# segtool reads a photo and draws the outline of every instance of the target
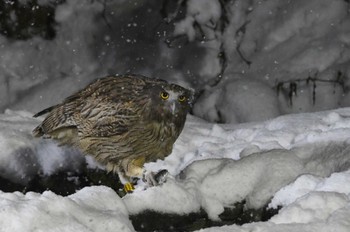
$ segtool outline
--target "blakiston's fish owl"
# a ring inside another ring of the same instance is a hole
[[[130,181],[132,177],[142,177],[144,163],[164,158],[172,152],[173,145],[183,129],[187,114],[190,109],[193,98],[193,92],[178,85],[170,84],[163,80],[149,78],[139,75],[124,75],[122,76],[111,76],[98,79],[73,95],[65,99],[62,103],[48,108],[34,115],[35,118],[41,115],[48,114],[42,123],[33,130],[33,135],[37,137],[51,138],[59,141],[60,145],[69,145],[77,147],[87,154],[91,155],[98,161],[106,166],[107,170],[118,173],[120,178],[123,183]]]

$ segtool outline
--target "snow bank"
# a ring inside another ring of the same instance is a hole
[[[346,195],[332,192],[330,193],[320,192],[316,192],[306,196],[299,199],[291,205],[285,208],[277,215],[269,220],[277,224],[286,223],[309,223],[315,221],[319,221],[326,220],[336,211],[343,208],[343,209],[350,208],[345,206],[348,205],[349,199]]]
[[[210,124],[192,116],[188,117],[184,130],[175,144],[173,153],[164,160],[146,164],[146,169],[153,171],[168,169],[170,174],[166,183],[160,186],[144,189],[144,185],[140,183],[134,193],[126,195],[122,200],[110,189],[103,187],[86,188],[66,198],[47,192],[40,194],[1,193],[0,205],[6,209],[4,213],[6,227],[17,232],[27,227],[47,229],[49,225],[58,226],[65,232],[73,229],[93,228],[101,223],[108,229],[114,226],[131,230],[130,223],[126,217],[149,210],[165,213],[187,214],[204,210],[212,220],[218,220],[225,207],[233,207],[236,202],[246,201],[246,208],[260,208],[268,204],[272,207],[284,206],[281,211],[267,222],[248,224],[241,227],[234,226],[212,229],[218,231],[248,231],[254,229],[265,231],[285,230],[290,231],[304,230],[313,231],[326,231],[333,227],[342,232],[350,223],[348,217],[350,213],[349,200],[350,190],[347,183],[350,178],[350,148],[348,138],[350,131],[350,107],[331,111],[283,116],[260,123],[229,125]],[[19,181],[37,171],[47,170],[47,176],[54,170],[75,168],[86,161],[81,155],[55,146],[54,142],[44,141],[31,137],[30,132],[41,120],[31,118],[31,113],[7,111],[0,118],[1,148],[1,175]],[[36,213],[41,220],[32,227],[28,225]],[[23,157],[23,150],[27,150],[30,158],[24,162],[17,157]],[[24,222],[14,227],[17,216]],[[89,218],[99,218],[90,223]]]
[[[108,187],[88,187],[81,190],[75,194],[65,197],[59,196],[49,191],[40,194],[31,192],[24,194],[18,192],[12,193],[6,193],[0,192],[0,202],[1,206],[0,217],[1,231],[20,231],[24,232],[29,231],[101,231],[121,231],[125,232],[134,230],[131,223],[128,219],[128,213],[122,201],[116,193]]]
[[[307,173],[316,176],[325,177],[334,172],[340,172],[350,168],[349,150],[346,135],[350,131],[349,112],[346,108],[332,112],[325,112],[314,114],[303,114],[280,117],[260,124],[242,124],[238,127],[228,125],[200,124],[191,118],[186,125],[185,130],[176,143],[175,149],[172,155],[162,161],[146,165],[149,169],[166,168],[176,177],[158,188],[150,188],[145,191],[138,191],[125,197],[124,200],[130,212],[134,214],[149,209],[169,213],[188,213],[203,208],[211,219],[218,220],[220,214],[224,211],[224,207],[232,207],[234,203],[245,200],[248,208],[259,208],[267,204],[277,191],[296,180],[301,174]],[[175,202],[163,206],[160,202]],[[180,194],[170,194],[176,191]],[[192,207],[187,203],[192,201]],[[143,201],[146,197],[150,201]],[[273,206],[283,205],[277,203]]]
[[[18,111],[18,112],[7,110],[4,114],[0,114],[0,147],[1,151],[0,156],[0,166],[1,176],[10,180],[16,183],[20,183],[24,184],[31,180],[35,175],[40,174],[49,175],[59,170],[72,171],[76,171],[80,169],[85,162],[84,156],[77,150],[65,147],[58,147],[56,143],[50,140],[44,140],[35,138],[31,135],[31,131],[38,125],[41,120],[33,118],[31,113]]]
[[[350,214],[350,207],[349,203],[350,189],[349,185],[350,177],[350,172],[348,171],[334,173],[330,176],[325,178],[308,174],[300,176],[292,183],[280,189],[274,196],[269,206],[270,207],[285,206],[278,215],[274,216],[270,221],[277,223],[307,223],[311,221],[317,221],[328,220],[334,217],[340,212]],[[350,221],[346,224],[350,225]]]
[[[208,40],[200,45],[206,48],[205,54],[195,53],[192,47],[170,52],[166,46],[161,47],[160,57],[153,51],[160,48],[136,33],[131,41],[123,30],[127,27],[111,26],[119,30],[115,35],[108,27],[121,9],[130,11],[126,23],[136,30],[148,27],[135,25],[134,4],[117,9],[121,1],[107,2],[107,9],[98,1],[67,0],[56,8],[57,34],[55,40],[47,41],[37,37],[23,41],[11,41],[0,35],[0,109],[11,108],[35,111],[50,105],[68,95],[105,71],[118,69],[135,71],[138,61],[141,65],[154,63],[159,70],[179,68],[172,73],[182,72],[194,77],[198,73],[203,80],[192,80],[200,85],[215,76],[221,69],[218,54],[222,45],[226,52],[228,66],[219,89],[211,89],[202,95],[194,112],[213,121],[225,121],[235,123],[273,118],[265,122],[233,125],[210,124],[190,116],[185,128],[175,145],[173,153],[163,161],[146,164],[147,170],[169,169],[170,177],[164,185],[144,190],[141,183],[135,192],[121,199],[109,189],[102,187],[85,188],[66,198],[47,192],[42,194],[0,193],[1,231],[58,230],[62,231],[117,230],[133,231],[127,216],[147,209],[162,212],[186,214],[204,209],[211,219],[217,220],[224,207],[233,207],[235,202],[246,200],[247,207],[258,208],[269,203],[270,207],[284,206],[282,210],[268,222],[208,229],[204,231],[349,231],[350,225],[349,190],[348,185],[350,164],[349,160],[350,108],[317,113],[292,115],[275,118],[278,114],[334,108],[340,105],[349,105],[349,94],[342,92],[341,86],[327,83],[318,84],[313,103],[313,85],[299,84],[290,104],[288,87],[282,90],[278,99],[270,88],[280,81],[296,81],[310,76],[325,80],[334,80],[341,72],[343,77],[349,76],[350,42],[348,3],[342,0],[278,1],[238,1],[225,7],[227,19],[224,33],[218,33],[222,28],[219,21],[223,11],[219,1],[188,1],[185,19],[175,24],[175,35],[185,34],[193,42],[199,25]],[[0,176],[18,183],[26,183],[38,173],[48,175],[58,170],[78,170],[86,161],[80,153],[71,149],[56,146],[55,142],[33,138],[30,133],[40,120],[31,118],[32,113],[7,111],[0,115]],[[131,53],[122,49],[129,41],[138,42]],[[151,6],[143,17],[155,15]],[[101,37],[105,45],[94,46]],[[192,52],[200,59],[189,59]],[[251,62],[249,66],[242,56]]]

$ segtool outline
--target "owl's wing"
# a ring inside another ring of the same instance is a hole
[[[55,105],[43,110],[33,116],[36,117],[46,114],[48,114],[41,124],[36,127],[32,132],[34,136],[38,137],[42,136],[46,136],[51,138],[60,139],[67,136],[72,137],[76,136],[77,130],[76,124],[72,117],[74,110],[77,106],[75,102],[70,102],[69,104],[61,105],[63,104]]]
[[[108,104],[87,98],[85,101],[73,102],[65,102],[65,104],[53,106],[35,114],[35,118],[43,114],[48,114],[42,123],[33,130],[33,135],[37,137],[42,136],[47,136],[56,139],[67,136],[63,132],[68,131],[70,137],[75,129],[76,136],[85,137],[107,137],[117,135],[121,135],[128,131],[133,125],[139,121],[136,112],[130,108],[130,104],[113,103],[115,104]]]
[[[80,116],[83,123],[78,123],[78,129],[83,137],[97,136],[98,137],[106,137],[125,134],[133,125],[139,122],[139,117],[133,107],[131,107],[129,102],[119,103],[112,102],[107,104],[103,103],[93,103],[94,106],[87,106],[82,108]]]
[[[81,110],[80,111],[80,116],[83,123],[78,123],[78,129],[82,136],[86,137],[90,136],[105,137],[118,135],[122,135],[126,132],[141,120],[140,113],[141,108],[146,104],[145,100],[141,100],[136,96],[139,96],[145,85],[145,81],[141,78],[137,78],[130,76],[125,76],[123,77],[110,77],[101,79],[97,81],[84,90],[81,94],[88,95],[88,97],[83,97]]]
[[[52,135],[53,133],[67,129],[76,129],[79,136],[105,136],[120,135],[126,132],[133,125],[138,122],[137,104],[132,99],[139,91],[143,89],[145,82],[142,78],[140,79],[125,76],[123,77],[109,77],[98,79],[83,89],[67,98],[60,104],[48,108],[34,115],[36,117],[44,114],[48,114],[42,123],[32,131],[35,136]]]
[[[47,108],[33,115],[33,117],[38,117],[47,114],[46,118],[44,119],[42,123],[35,128],[31,133],[36,137],[45,136],[49,136],[58,137],[54,135],[59,131],[65,131],[65,129],[70,130],[74,130],[74,134],[76,134],[77,125],[73,117],[76,110],[79,109],[80,100],[84,94],[82,91],[80,91],[68,97],[61,103]]]

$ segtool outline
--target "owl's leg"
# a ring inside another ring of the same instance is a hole
[[[145,158],[143,157],[139,157],[141,158],[133,159],[124,159],[121,163],[121,165],[123,172],[119,174],[121,181],[124,185],[124,191],[127,193],[132,192],[134,189],[134,185],[138,179],[142,178],[143,181],[149,186],[156,186],[165,183],[168,175],[168,171],[164,169],[159,171],[160,172],[146,172],[143,167],[143,166],[145,162]]]
[[[119,178],[121,183],[124,185],[123,188],[124,192],[127,193],[132,192],[134,189],[134,184],[133,186],[132,182],[129,177],[126,176],[124,171],[119,170],[118,173]]]
[[[125,193],[129,193],[133,192],[135,188],[134,185],[135,184],[136,184],[138,178],[136,178],[131,176],[127,176],[124,170],[120,170],[122,171],[118,171],[118,175],[120,180],[123,185],[123,189]]]
[[[141,178],[144,172],[143,170],[143,166],[145,162],[145,158],[143,157],[139,157],[141,158],[133,159],[124,159],[121,164],[123,171],[122,173],[118,173],[120,177],[121,181],[124,185],[124,191],[127,192],[132,192],[134,189],[134,185],[137,180],[137,179]]]
[[[134,177],[141,178],[143,174],[143,166],[145,162],[145,158],[143,157],[139,157],[141,158],[133,159],[127,163],[125,171],[126,171],[125,174],[130,177]]]
[[[157,172],[145,172],[143,166],[145,162],[145,159],[146,158],[142,157],[137,159],[131,160],[133,161],[128,164],[128,171],[129,171],[128,175],[133,177],[142,178],[142,180],[148,184],[148,186],[156,186],[165,183],[169,172],[165,169],[161,170]]]

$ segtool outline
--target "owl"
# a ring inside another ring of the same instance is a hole
[[[183,129],[187,114],[191,108],[194,94],[192,90],[187,89],[175,84],[171,84],[163,80],[150,78],[139,75],[128,74],[119,76],[110,76],[98,79],[81,90],[65,99],[62,103],[55,105],[41,111],[33,116],[36,117],[47,114],[46,119],[32,131],[34,136],[54,139],[61,145],[66,145],[79,148],[85,154],[90,155],[105,166],[107,170],[118,174],[122,184],[130,183],[137,178],[141,178],[144,174],[144,163],[163,159],[172,152],[173,145]]]

